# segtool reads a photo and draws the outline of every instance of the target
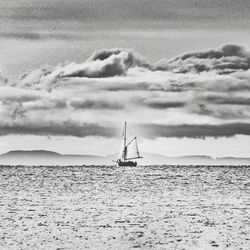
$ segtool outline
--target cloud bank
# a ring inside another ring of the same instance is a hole
[[[10,134],[68,135],[81,137],[88,136],[95,136],[114,137],[125,120],[133,124],[143,136],[152,137],[208,137],[233,136],[237,134],[250,135],[250,81],[250,54],[245,48],[235,45],[225,45],[217,49],[187,53],[172,59],[162,59],[155,63],[150,63],[144,58],[131,50],[123,49],[116,49],[104,50],[96,52],[83,63],[67,63],[58,65],[54,67],[50,66],[40,68],[25,74],[17,81],[13,83],[2,79],[0,95],[0,115],[3,121],[0,126],[1,135]]]
[[[250,69],[250,53],[242,47],[235,45],[226,45],[214,50],[209,50],[200,52],[196,52],[188,53],[170,60],[164,59],[155,64],[155,70],[169,70],[180,73],[194,72],[196,73],[205,72],[209,72],[214,71],[219,74],[229,74],[240,70],[244,71]]]

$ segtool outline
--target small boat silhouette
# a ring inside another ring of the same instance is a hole
[[[137,137],[134,137],[128,144],[127,141],[127,123],[125,122],[124,130],[123,133],[122,137],[123,137],[122,141],[122,145],[118,158],[115,162],[117,162],[118,166],[137,166],[137,162],[135,161],[131,161],[133,160],[141,158],[143,158],[144,157],[140,156],[137,142]]]

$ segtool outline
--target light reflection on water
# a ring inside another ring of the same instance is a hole
[[[249,231],[250,211],[250,167],[218,167],[198,166],[188,167],[180,166],[172,167],[168,166],[126,167],[99,167],[95,166],[87,167],[2,167],[0,169],[0,249],[127,249],[137,248],[144,249],[249,249],[250,239]]]

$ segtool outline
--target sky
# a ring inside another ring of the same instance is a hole
[[[153,1],[143,0],[15,0],[4,1],[0,0],[0,42],[1,47],[0,68],[0,153],[20,149],[30,150],[35,149],[53,150],[61,153],[106,155],[118,152],[124,121],[129,123],[129,136],[137,135],[141,151],[173,156],[184,155],[237,156],[245,157],[249,156],[250,141],[250,15],[250,2],[246,0],[159,0]]]

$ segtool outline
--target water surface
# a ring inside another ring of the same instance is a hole
[[[18,167],[0,166],[0,249],[131,249],[135,248],[146,249],[249,249],[250,241],[249,229],[250,213],[250,167],[222,167],[194,166],[190,167],[178,166],[172,167],[168,166],[112,167],[83,166],[79,167]]]

